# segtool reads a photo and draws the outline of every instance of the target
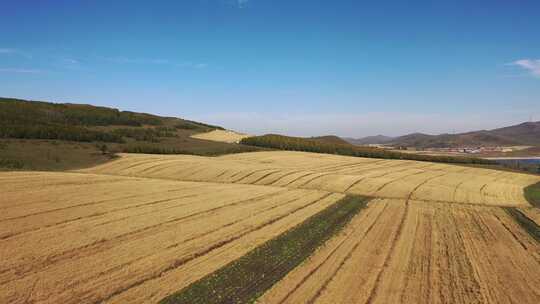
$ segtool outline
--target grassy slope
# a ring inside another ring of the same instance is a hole
[[[525,196],[527,200],[528,200],[530,204],[538,208],[540,208],[540,183],[538,183],[525,188]]]
[[[89,167],[103,163],[112,159],[114,155],[109,153],[103,154],[95,144],[87,143],[72,142],[48,140],[30,140],[9,139],[5,140],[0,140],[0,170],[35,170],[58,171],[73,169],[77,169]]]
[[[223,303],[252,303],[284,276],[312,254],[316,249],[338,232],[366,205],[367,199],[356,196],[348,196],[338,202],[308,219],[301,224],[274,239],[263,244],[238,260],[232,262],[216,272],[192,284],[179,292],[168,297],[160,302],[165,304],[180,303],[204,304]]]
[[[0,170],[20,169],[25,170],[63,170],[89,167],[110,160],[113,153],[120,152],[178,154],[190,154],[211,156],[225,154],[263,150],[259,148],[235,144],[223,143],[191,138],[193,134],[223,128],[202,123],[171,117],[162,117],[148,114],[120,111],[116,109],[86,105],[49,103],[0,98]],[[99,148],[105,144],[108,153],[103,153]]]

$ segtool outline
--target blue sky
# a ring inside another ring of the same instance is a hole
[[[5,1],[0,4],[0,96],[63,102],[87,103],[199,120],[254,134],[273,132],[305,136],[328,134],[357,137],[377,134],[398,135],[413,132],[441,133],[494,128],[533,119],[540,120],[540,1],[451,1],[251,0],[109,1]]]

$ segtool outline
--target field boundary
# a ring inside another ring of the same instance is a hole
[[[193,283],[180,291],[161,300],[161,304],[196,303],[252,303],[297,266],[310,256],[313,252],[346,226],[355,215],[365,208],[369,199],[365,197],[349,195],[327,208],[314,215],[295,227],[256,248],[239,259],[230,263],[217,271]]]
[[[524,191],[524,195],[528,202],[535,207],[540,208],[540,183],[536,183],[525,188]]]
[[[311,139],[273,134],[268,134],[260,136],[255,136],[243,138],[240,142],[240,144],[280,150],[312,152],[312,153],[333,154],[347,156],[386,159],[393,159],[423,161],[441,163],[476,164],[491,165],[497,164],[493,161],[474,157],[452,156],[438,156],[414,154],[391,151],[377,148],[355,146],[351,144],[343,144],[323,142]]]
[[[538,225],[517,208],[507,207],[503,209],[533,238],[538,242],[540,242],[540,226]]]

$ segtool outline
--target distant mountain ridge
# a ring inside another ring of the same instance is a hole
[[[351,138],[343,138],[350,143],[357,145],[381,144],[384,144],[392,141],[395,138],[391,137],[382,135],[378,135],[374,136],[370,136],[362,138],[357,139]]]
[[[452,147],[475,146],[515,146],[519,145],[536,146],[540,146],[540,121],[536,122],[527,122],[512,126],[489,130],[485,130],[475,131],[457,134],[448,134],[432,135],[420,133],[415,133],[397,137],[394,138],[380,135],[376,136],[371,136],[358,139],[347,139],[348,142],[358,145],[379,144],[389,144],[409,147],[426,148],[441,148]]]

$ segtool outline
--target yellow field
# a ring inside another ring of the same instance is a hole
[[[345,229],[261,298],[264,303],[540,303],[540,245],[517,224],[500,206],[518,206],[530,218],[538,223],[540,212],[530,207],[523,197],[523,187],[540,181],[536,176],[473,168],[411,161],[369,159],[294,152],[258,152],[215,157],[135,155],[124,155],[118,160],[90,169],[67,173],[23,172],[0,172],[0,303],[153,303],[237,259],[264,242],[279,235],[342,198],[347,192],[377,197]]]
[[[1,173],[2,191],[0,223],[2,234],[0,242],[0,303],[93,303],[102,302],[133,303],[154,302],[241,256],[261,243],[276,236],[340,199],[344,195],[312,190],[287,190],[283,188],[165,181],[65,173]]]
[[[371,201],[371,206],[351,223],[346,231],[333,239],[307,262],[293,271],[262,297],[260,303],[538,303],[540,280],[540,245],[525,232],[502,210],[496,207],[479,207],[464,205],[436,204],[412,201],[407,206],[403,200],[383,200]]]
[[[250,137],[248,135],[227,130],[214,130],[209,132],[204,133],[200,133],[190,136],[193,138],[201,139],[220,142],[233,143],[239,143],[243,138]]]
[[[84,171],[93,173],[157,178],[174,180],[263,185],[291,188],[314,189],[340,193],[347,193],[386,198],[409,198],[417,200],[489,205],[522,206],[528,205],[523,195],[523,188],[540,180],[538,176],[450,165],[402,160],[384,160],[298,152],[254,152],[216,157],[180,156],[132,155],[126,156],[116,161]]]

